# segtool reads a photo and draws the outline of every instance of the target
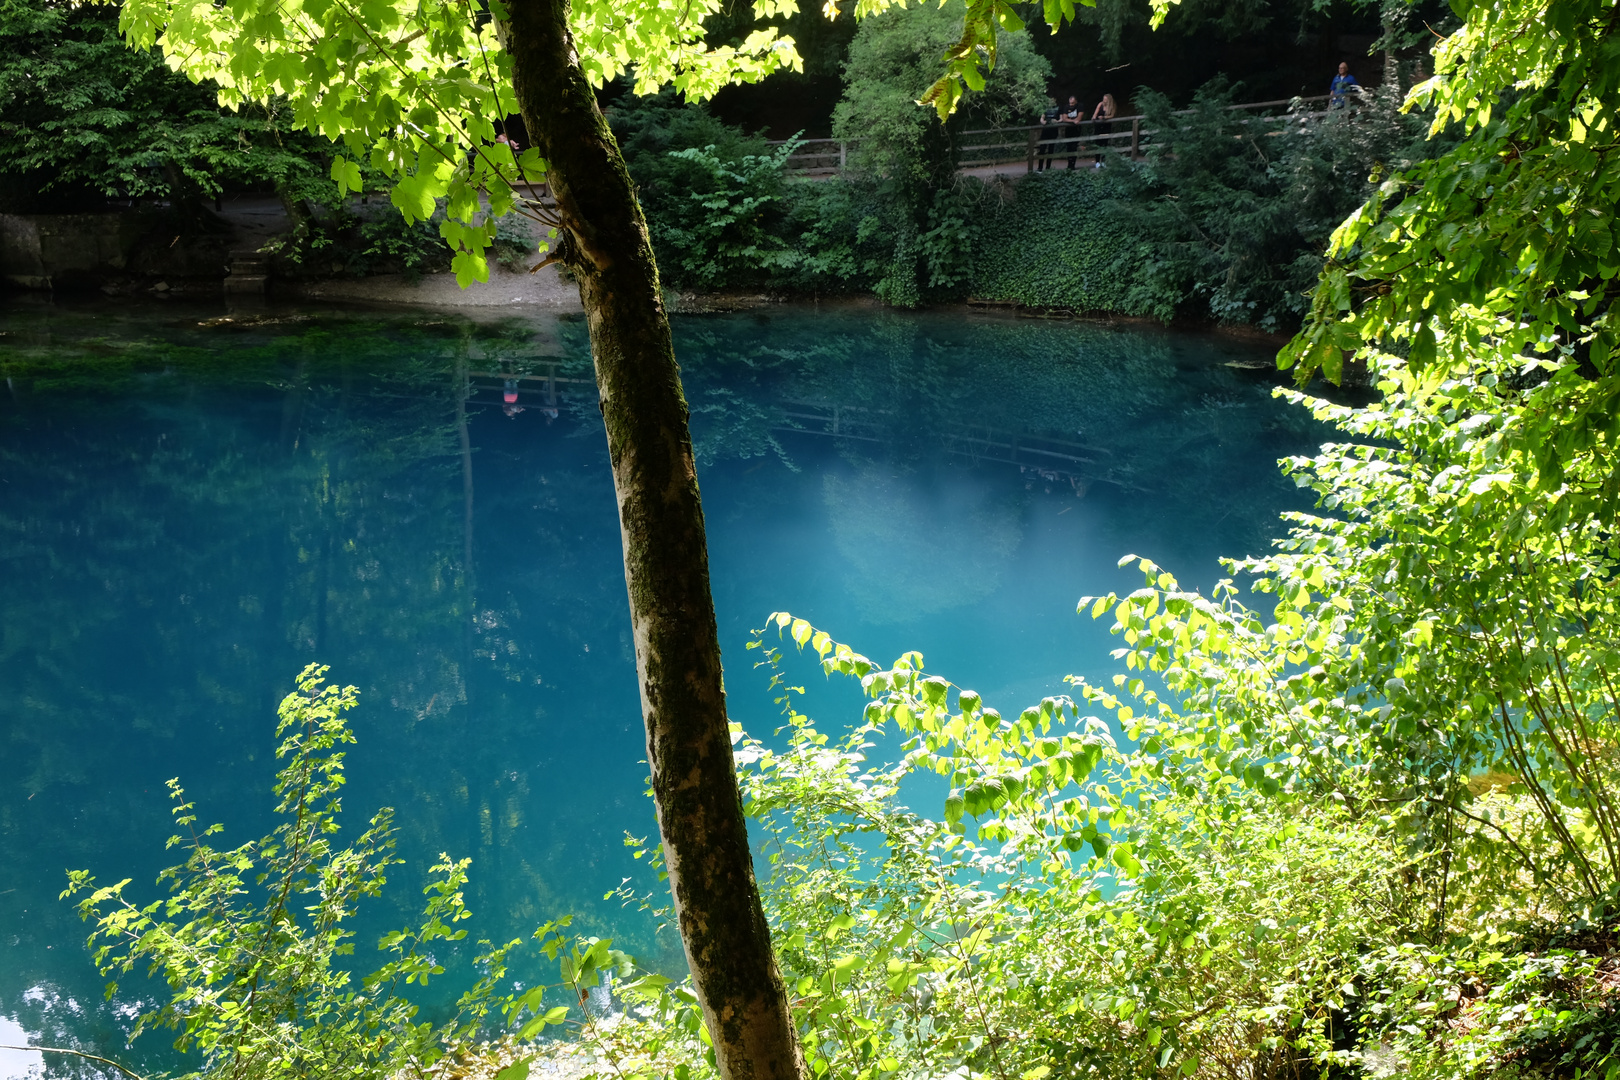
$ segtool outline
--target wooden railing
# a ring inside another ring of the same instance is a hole
[[[1040,124],[969,130],[957,133],[958,167],[963,170],[1021,163],[1032,172],[1040,161],[1095,156],[1104,150],[1127,154],[1133,161],[1141,157],[1145,142],[1156,132],[1142,127],[1144,116],[1134,115],[1107,120],[1109,131],[1100,133],[1096,122]],[[787,171],[808,175],[827,175],[843,172],[849,165],[851,150],[859,145],[860,139],[801,139],[787,161]],[[1239,104],[1227,107],[1233,111],[1260,111],[1292,108],[1296,102],[1307,105],[1327,101],[1328,95]],[[769,141],[771,149],[785,145],[789,140]],[[1173,115],[1190,115],[1193,110],[1181,110]],[[1280,114],[1262,119],[1283,119]]]

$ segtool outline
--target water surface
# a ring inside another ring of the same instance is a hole
[[[652,831],[614,500],[581,323],[275,308],[255,316],[171,305],[142,309],[14,301],[0,319],[0,849],[0,1032],[118,1051],[134,1064],[164,1065],[163,1034],[121,1051],[137,986],[106,1003],[82,945],[85,929],[58,897],[65,869],[85,867],[150,899],[170,823],[163,782],[174,776],[234,844],[270,827],[274,707],[303,665],[317,660],[362,690],[346,803],[357,823],[379,804],[398,807],[403,866],[375,925],[403,920],[437,852],[473,857],[475,936],[508,937],[566,910],[666,967],[678,965],[678,945],[603,894],[639,871],[621,837]],[[878,660],[920,648],[931,666],[1006,711],[1063,689],[1064,674],[1108,671],[1106,630],[1074,614],[1079,596],[1136,583],[1115,561],[1126,551],[1149,555],[1200,586],[1221,576],[1216,557],[1259,551],[1296,495],[1274,468],[1279,455],[1310,451],[1322,435],[1308,417],[1270,398],[1267,349],[1211,336],[977,315],[788,307],[677,321],[710,537],[714,588],[734,719],[766,732],[776,717],[744,643],[772,610],[792,610]],[[854,688],[822,685],[807,666],[813,709],[830,725],[856,716]],[[0,1077],[27,1062],[0,1056]]]

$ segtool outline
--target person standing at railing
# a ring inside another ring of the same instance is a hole
[[[1095,136],[1107,136],[1112,134],[1113,126],[1112,122],[1117,114],[1117,106],[1114,96],[1110,93],[1105,93],[1093,113],[1092,118]],[[1097,168],[1102,168],[1102,153],[1106,146],[1104,142],[1099,141],[1095,164]]]
[[[1072,170],[1076,167],[1081,139],[1081,124],[1084,118],[1084,112],[1079,104],[1076,96],[1070,94],[1067,105],[1059,118],[1063,121],[1063,134],[1064,146],[1068,153],[1067,162],[1068,169]]]
[[[1041,129],[1037,146],[1037,171],[1044,171],[1050,167],[1059,133],[1057,122],[1060,116],[1060,110],[1054,97],[1047,97],[1047,107],[1040,116]]]
[[[1330,83],[1329,99],[1331,108],[1344,108],[1347,102],[1348,96],[1352,92],[1359,93],[1361,88],[1354,76],[1350,74],[1347,62],[1340,62],[1337,73]]]

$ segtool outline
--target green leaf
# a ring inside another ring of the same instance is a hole
[[[515,1060],[494,1073],[494,1080],[527,1080],[530,1074],[530,1065],[534,1059],[533,1055]]]
[[[351,162],[339,154],[334,158],[330,173],[332,179],[337,183],[340,196],[351,192],[360,193],[362,188],[362,181],[360,169],[357,163]]]
[[[408,222],[425,221],[432,217],[436,207],[434,198],[427,190],[427,177],[420,174],[403,178],[396,184],[390,195],[390,200],[401,212]]]
[[[490,279],[487,258],[483,252],[462,250],[457,252],[452,259],[452,270],[454,271],[458,286],[465,288],[474,282],[486,282]]]

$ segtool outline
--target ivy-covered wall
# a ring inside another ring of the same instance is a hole
[[[1057,169],[1030,175],[1003,189],[1004,198],[985,200],[973,254],[972,296],[987,300],[1015,302],[1024,306],[1096,312],[1141,313],[1128,299],[1130,282],[1117,266],[1133,245],[1125,219],[1110,210],[1109,201],[1127,197],[1126,183],[1117,169]]]

